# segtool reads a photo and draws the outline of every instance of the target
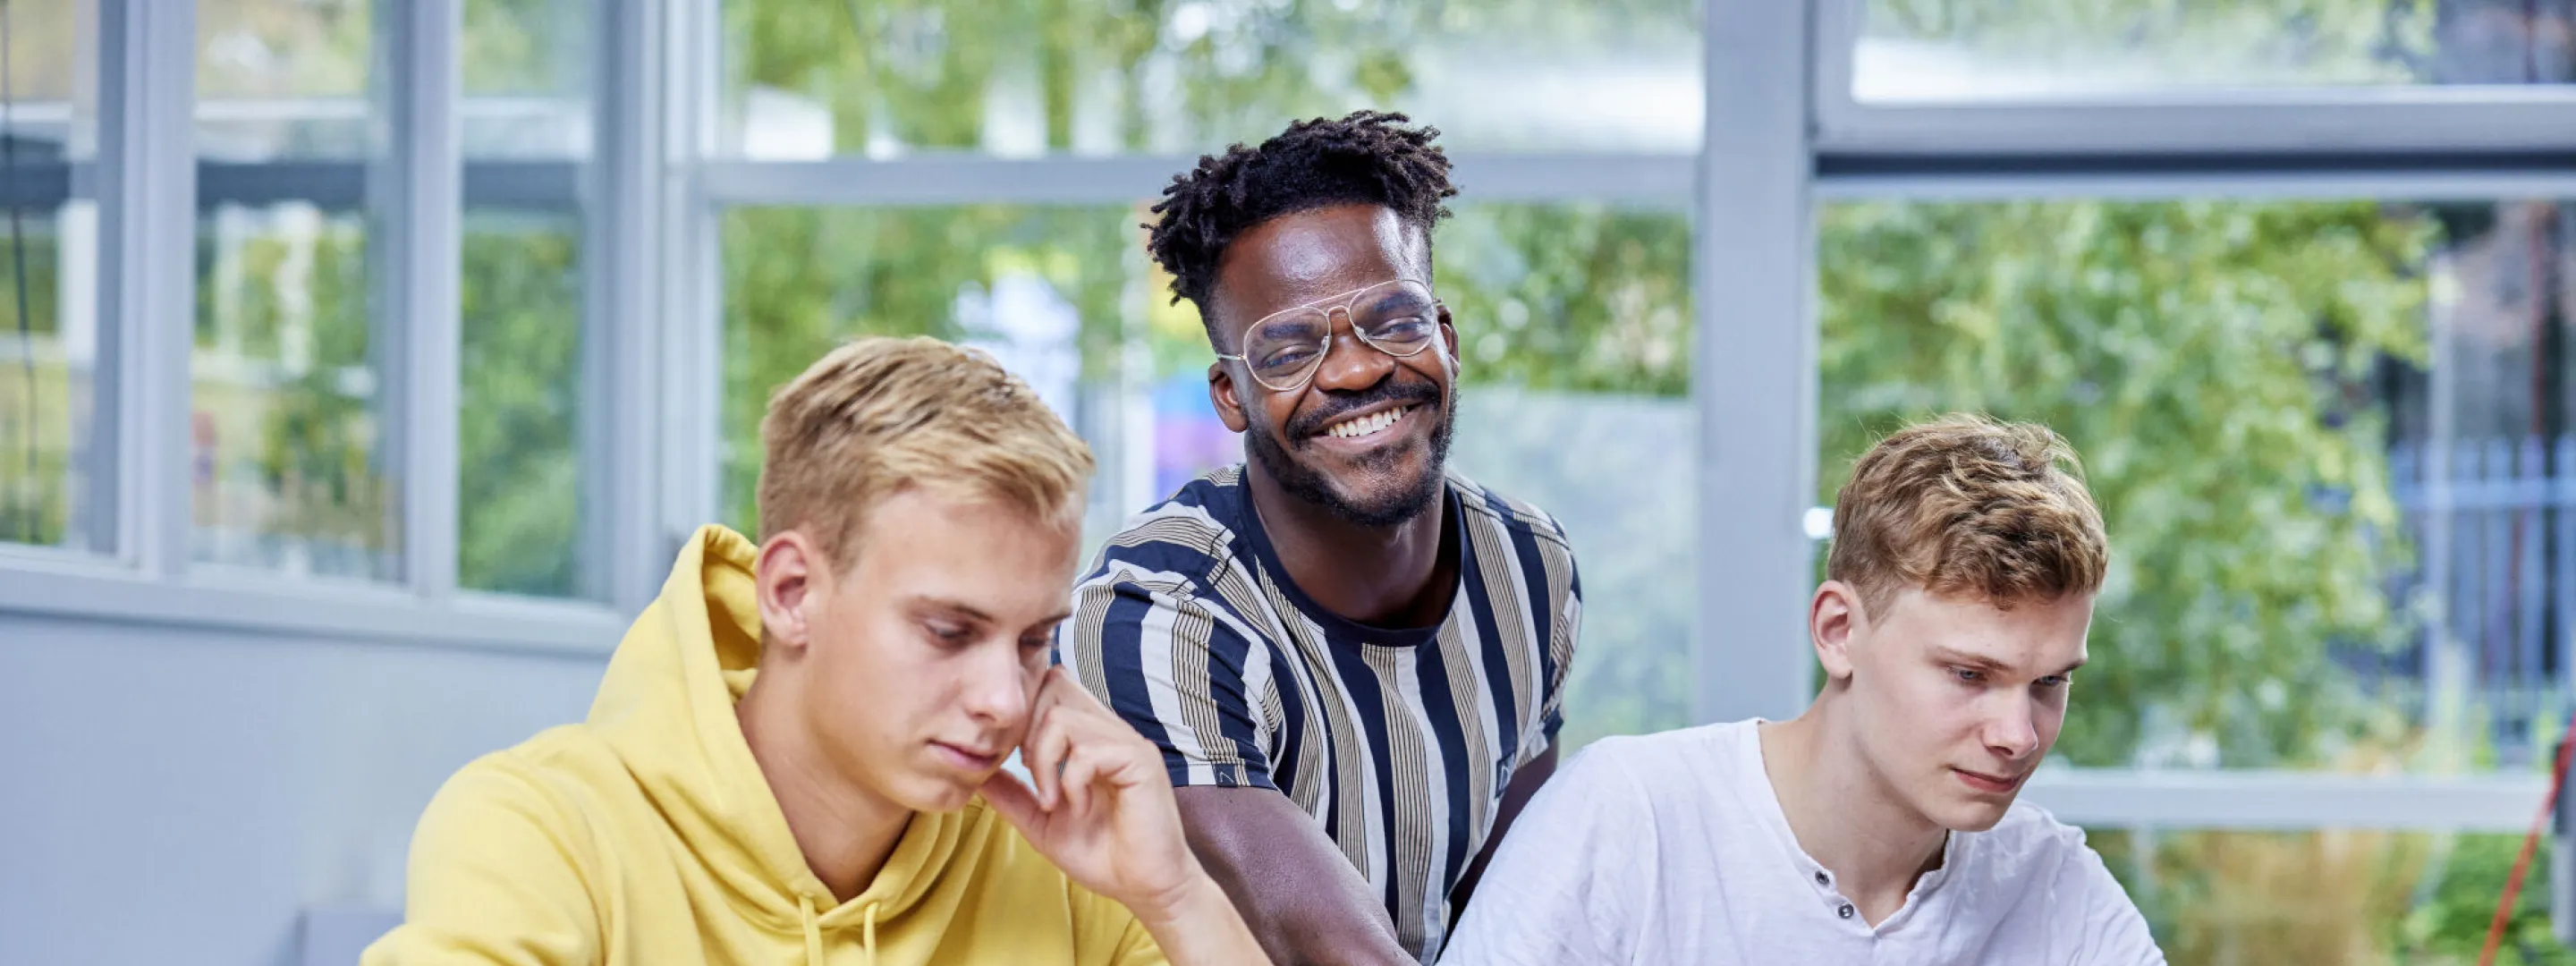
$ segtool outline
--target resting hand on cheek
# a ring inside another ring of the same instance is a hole
[[[1025,782],[1008,771],[997,771],[981,790],[985,798],[1043,854],[1080,885],[1124,905],[1137,916],[1175,966],[1269,962],[1238,913],[1188,848],[1171,786],[1156,748],[1087,693],[1065,668],[1046,670],[1032,704],[1029,730],[1019,750],[1033,781]]]

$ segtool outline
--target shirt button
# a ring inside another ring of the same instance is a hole
[[[1847,920],[1853,917],[1855,911],[1853,905],[1845,904],[1839,907],[1838,912],[1839,917]]]
[[[1814,876],[1816,883],[1820,886],[1827,886],[1831,883],[1829,877],[1825,872],[1817,871]]]

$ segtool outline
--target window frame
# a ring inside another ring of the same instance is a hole
[[[461,0],[378,1],[378,37],[404,37],[378,55],[391,74],[376,95],[391,149],[375,160],[387,210],[376,296],[385,311],[388,461],[400,479],[403,575],[392,582],[297,577],[191,560],[191,387],[199,165],[194,145],[197,12],[193,3],[99,0],[99,150],[92,169],[100,199],[100,368],[92,431],[99,518],[111,522],[97,552],[0,544],[0,612],[175,627],[275,632],[314,638],[604,656],[657,589],[670,551],[655,525],[659,424],[653,364],[661,319],[627,280],[651,277],[661,153],[652,149],[664,84],[650,64],[659,5],[599,4],[596,19],[597,134],[585,230],[583,390],[585,503],[600,507],[580,549],[603,573],[580,599],[550,599],[466,590],[456,587],[461,233],[467,169],[459,154]]]
[[[1813,545],[1804,528],[1815,481],[1816,321],[1814,203],[1845,198],[2238,195],[2258,197],[2392,193],[2431,198],[2556,191],[2576,178],[2523,149],[2560,139],[2452,139],[2439,127],[2487,88],[2337,107],[2319,141],[2156,119],[2204,116],[2205,105],[1877,107],[1850,103],[1848,50],[1818,39],[1854,37],[1856,0],[1703,0],[1705,124],[1696,156],[1631,153],[1457,154],[1457,169],[1478,200],[1686,202],[1694,216],[1693,277],[1699,305],[1692,396],[1699,415],[1700,560],[1693,720],[1795,716],[1813,691],[1802,641]],[[669,50],[688,79],[667,120],[687,172],[671,195],[677,207],[665,304],[683,307],[674,339],[699,350],[666,356],[664,374],[685,411],[666,478],[677,483],[664,504],[667,524],[717,518],[722,309],[719,219],[733,205],[1126,204],[1147,197],[1192,158],[1152,156],[998,158],[962,153],[792,161],[722,158],[713,150],[722,0],[672,0],[678,29]],[[2350,777],[2273,771],[2169,772],[2047,768],[2030,793],[2071,820],[2112,825],[2506,830],[2536,810],[2545,780],[2523,775]],[[2559,101],[2509,93],[2468,113],[2528,116]],[[2311,114],[2316,103],[2224,106],[2235,120]],[[2352,130],[2412,119],[2394,135],[2350,137]],[[2536,128],[2575,145],[2576,122]]]
[[[1806,0],[1808,34],[1799,38],[1775,24],[1767,40],[1812,51],[1804,192],[1812,201],[2222,198],[2234,200],[2376,197],[2446,200],[2576,196],[2576,85],[2340,88],[2212,91],[2042,101],[1885,105],[1859,103],[1851,91],[1864,0]],[[2069,821],[2106,826],[2277,830],[2360,828],[2418,831],[2522,832],[2542,806],[2551,784],[2545,775],[2518,772],[2453,775],[2350,776],[2269,769],[2202,770],[2050,767],[2032,779],[2029,797]],[[1799,461],[1812,477],[1816,312],[1812,302],[1793,320],[1803,336],[1761,362],[1809,373]],[[1706,586],[1709,607],[1772,609],[1760,626],[1789,621],[1785,603],[1743,597],[1721,603],[1730,587]],[[1768,566],[1807,574],[1811,559],[1776,542],[1732,553],[1761,553]],[[1753,16],[1763,0],[1709,0],[1708,18]],[[1813,287],[1816,258],[1811,205],[1801,240],[1806,285]],[[1803,660],[1794,693],[1785,674],[1768,678],[1801,705],[1810,688]],[[1710,130],[1718,130],[1717,103],[1747,96],[1712,84]],[[1703,638],[1704,667],[1731,645]],[[1746,706],[1716,709],[1718,718],[1741,716]]]
[[[2266,152],[2325,158],[2361,152],[2563,152],[2576,142],[2576,84],[2534,85],[2247,87],[2019,100],[1987,99],[1898,104],[1866,104],[1853,95],[1858,40],[1863,32],[1866,0],[1804,0],[1813,12],[1816,43],[1812,77],[1817,145],[1831,153],[2006,155],[2065,152],[2164,155],[2221,152]]]
[[[585,233],[585,421],[608,431],[582,454],[587,500],[606,504],[582,552],[604,555],[605,600],[554,602],[455,589],[456,240],[467,177],[456,153],[458,0],[419,0],[397,13],[424,55],[402,58],[395,131],[405,204],[429,215],[398,220],[406,286],[402,406],[413,419],[401,427],[407,578],[393,585],[304,579],[189,563],[189,434],[196,200],[193,4],[101,0],[99,372],[92,481],[113,546],[100,553],[0,545],[0,612],[439,646],[605,656],[627,620],[652,600],[670,558],[700,523],[720,518],[721,214],[731,206],[1133,202],[1191,159],[1149,156],[998,159],[934,154],[800,162],[718,159],[713,136],[722,27],[716,0],[600,3],[596,136]],[[2092,104],[1858,105],[1849,96],[1858,0],[1703,0],[1705,124],[1698,153],[1459,154],[1458,167],[1481,201],[1624,201],[1688,207],[1693,217],[1692,282],[1698,297],[1692,386],[1700,492],[1693,720],[1793,716],[1812,693],[1803,614],[1813,549],[1804,525],[1815,492],[1816,202],[1859,198],[2576,196],[2576,92],[2495,88],[2267,93],[2265,97]],[[2032,783],[2031,796],[2071,820],[2112,826],[2507,830],[2537,810],[2547,780],[2535,775],[2353,777],[2268,771],[2187,772],[2050,768]]]

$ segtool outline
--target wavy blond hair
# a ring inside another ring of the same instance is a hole
[[[908,486],[935,487],[972,498],[995,500],[1049,521],[1075,515],[1094,462],[1088,447],[1021,381],[987,354],[926,337],[901,338],[869,337],[836,348],[772,395],[760,429],[766,450],[757,492],[762,541],[793,528],[818,541],[837,566],[854,560],[856,526],[877,503]]]
[[[1857,462],[1837,498],[1827,576],[1856,587],[1865,610],[1875,614],[1903,588],[1919,588],[1939,597],[1982,601],[2004,608],[2099,591],[2108,566],[2108,547],[2101,516],[2084,482],[2079,458],[2071,446],[2044,425],[1997,421],[1981,415],[1952,414],[1904,428],[1880,441]]]

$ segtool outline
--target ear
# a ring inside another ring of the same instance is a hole
[[[1848,680],[1852,676],[1854,668],[1850,647],[1856,632],[1865,627],[1868,619],[1855,587],[1840,581],[1828,580],[1818,587],[1811,602],[1809,621],[1811,640],[1819,661],[1829,678],[1836,681]]]
[[[1458,338],[1451,311],[1445,303],[1437,303],[1437,316],[1443,354],[1442,360],[1453,380],[1457,375],[1459,367]]]
[[[808,609],[817,589],[830,581],[830,564],[802,531],[792,529],[775,535],[759,549],[755,565],[756,594],[764,631],[764,653],[775,649],[783,653],[799,651],[809,642],[813,623]]]
[[[1211,402],[1221,422],[1232,432],[1241,433],[1247,430],[1249,424],[1243,410],[1243,404],[1224,360],[1219,360],[1210,365],[1208,370]]]

